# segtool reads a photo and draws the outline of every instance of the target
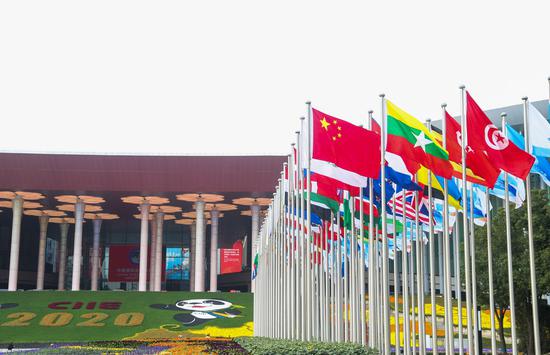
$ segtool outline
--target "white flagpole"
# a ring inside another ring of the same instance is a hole
[[[417,255],[416,254],[417,284],[418,309],[419,337],[419,353],[422,355],[426,355],[426,349],[425,340],[426,336],[425,329],[424,284],[424,265],[423,261],[424,257],[423,252],[424,247],[423,236],[423,232],[419,220],[419,193],[415,191],[415,219]]]
[[[398,264],[398,260],[397,253],[398,255],[397,240],[397,221],[395,209],[396,209],[395,196],[392,199],[392,219],[394,231],[393,236],[393,249],[394,253],[393,266],[393,273],[394,299],[394,312],[395,334],[395,353],[398,354],[401,352],[400,347],[400,333],[399,310],[399,285],[398,281],[399,275]]]
[[[382,218],[382,280],[383,314],[384,336],[384,346],[381,348],[387,353],[389,353],[391,348],[390,341],[391,336],[389,310],[390,310],[389,299],[389,283],[388,252],[387,229],[386,212],[385,214],[387,199],[386,200],[385,177],[385,164],[386,120],[386,109],[385,94],[380,94],[381,102],[381,170],[380,174],[381,188],[381,207],[382,211],[380,211]]]
[[[330,309],[331,325],[331,342],[338,342],[338,333],[337,328],[338,324],[337,303],[337,296],[336,292],[337,288],[336,265],[336,248],[334,240],[335,236],[334,230],[335,226],[334,212],[331,209],[330,222],[330,276],[331,282],[330,291],[331,305]]]
[[[348,234],[346,230],[345,221],[344,222],[343,249],[343,272],[344,276],[343,283],[344,281],[343,288],[343,292],[344,296],[343,300],[344,310],[344,341],[349,343],[349,304],[348,299],[349,274],[347,250],[348,238]]]
[[[360,307],[361,317],[360,315],[361,329],[361,344],[365,347],[367,343],[366,322],[366,310],[365,277],[365,267],[366,256],[365,249],[364,220],[363,189],[361,186],[360,191],[360,224],[361,228],[360,233],[360,243],[361,249],[359,265],[360,269],[360,274],[359,278],[361,283],[360,286],[360,298],[361,302]]]
[[[323,258],[324,262],[322,267],[324,275],[324,289],[325,293],[324,298],[325,301],[323,310],[324,310],[325,341],[330,342],[331,340],[331,331],[332,319],[330,316],[331,299],[330,296],[330,285],[329,262],[329,231],[330,223],[323,222],[326,226],[324,249],[322,247]]]
[[[304,221],[303,211],[304,207],[303,180],[303,172],[301,131],[297,131],[297,154],[298,176],[298,191],[299,203],[296,204],[296,222],[295,227],[297,231],[296,235],[299,241],[300,247],[300,261],[301,275],[300,279],[301,327],[301,335],[300,339],[304,341],[308,339],[309,313],[307,294],[307,280],[306,276],[307,272],[306,265],[306,250],[304,233],[303,229]],[[303,120],[306,118],[300,117],[301,126],[303,126]]]
[[[340,227],[340,216],[339,211],[336,217],[337,229],[337,263],[336,268],[337,276],[336,281],[337,279],[337,316],[338,324],[337,322],[338,332],[338,342],[345,342],[344,332],[343,311],[343,300],[342,295],[343,291],[342,260],[342,249],[340,237],[341,232]]]
[[[443,192],[444,196],[443,215],[443,232],[444,260],[445,264],[444,268],[445,284],[444,290],[445,304],[445,324],[446,344],[445,346],[447,355],[454,353],[454,341],[453,310],[451,295],[452,290],[451,275],[451,262],[450,245],[451,241],[449,237],[449,227],[448,188],[448,180],[444,178]],[[442,109],[442,130],[443,148],[447,150],[446,121],[446,105],[445,103],[441,105]]]
[[[429,246],[430,290],[431,311],[432,335],[432,353],[435,355],[438,353],[437,346],[437,317],[436,310],[435,277],[434,233],[433,218],[433,213],[432,178],[431,170],[428,175],[428,194],[429,228]],[[426,123],[429,131],[431,132],[431,120],[427,119]],[[440,279],[440,285],[441,283],[441,277]]]
[[[374,280],[374,255],[376,248],[374,244],[374,221],[373,178],[368,178],[369,190],[369,226],[368,237],[369,239],[368,244],[369,248],[368,275],[368,300],[369,306],[368,335],[368,343],[372,348],[376,342],[375,319],[375,303]],[[373,111],[369,109],[368,114],[367,126],[370,131],[372,128],[372,117]]]
[[[407,226],[405,208],[403,208],[402,217],[403,230],[402,235],[402,242],[401,246],[402,252],[402,265],[401,269],[402,279],[403,307],[403,340],[404,338],[403,345],[404,355],[410,355],[410,338],[409,295],[409,290],[408,283],[409,285],[408,264],[407,237]],[[403,196],[407,195],[406,194],[406,190],[402,190]]]
[[[457,220],[453,233],[453,245],[455,280],[455,297],[457,300],[457,307],[458,329],[459,351],[459,355],[463,355],[464,353],[463,324],[462,307],[462,292],[461,271],[460,262],[461,260],[459,251],[460,235],[461,233],[458,232],[459,224]]]
[[[535,355],[541,355],[538,309],[538,303],[535,262],[535,254],[533,232],[532,209],[530,176],[528,173],[526,180],[526,194],[528,234],[529,256],[531,291],[532,312],[533,322],[534,343],[535,347]],[[525,145],[525,149],[527,153],[531,154],[531,150],[529,138],[529,112],[528,108],[529,102],[527,97],[522,98],[523,102]]]
[[[463,228],[464,248],[465,270],[466,301],[467,311],[467,326],[468,348],[468,353],[474,351],[474,343],[472,330],[473,326],[472,322],[471,285],[470,255],[470,244],[468,231],[467,194],[467,190],[466,171],[467,167],[466,162],[467,132],[466,107],[466,93],[465,86],[460,86],[461,94],[461,117],[462,137],[461,141],[462,161],[462,181],[463,203]]]
[[[313,301],[311,293],[312,289],[313,290],[311,270],[312,272],[311,259],[311,201],[310,197],[311,191],[311,142],[311,123],[312,119],[311,114],[311,102],[306,102],[308,112],[307,127],[306,147],[307,151],[307,157],[306,184],[307,198],[306,211],[307,223],[306,242],[308,246],[308,255],[307,253],[309,276],[309,285],[310,295],[309,300],[311,304],[311,308],[313,308]]]
[[[505,172],[505,178],[504,176],[505,184],[504,192],[505,198],[506,231],[507,249],[507,260],[508,274],[510,309],[511,323],[512,347],[513,355],[517,355],[517,336],[516,331],[515,308],[514,286],[513,279],[512,250],[511,229],[509,199],[509,192],[508,173]],[[502,115],[502,130],[505,135],[506,133],[506,114]]]
[[[472,276],[472,306],[473,316],[474,346],[474,352],[478,353],[479,347],[479,343],[478,328],[480,324],[477,309],[477,278],[476,273],[475,250],[475,240],[474,217],[474,204],[473,200],[474,196],[473,184],[470,184],[470,212],[469,210],[470,218],[470,233],[471,237],[470,246],[471,266]]]
[[[294,143],[291,147],[291,153],[288,160],[288,189],[286,219],[285,218],[286,228],[286,234],[289,241],[289,248],[290,284],[290,339],[297,339],[296,332],[299,319],[299,312],[297,309],[296,284],[296,274],[295,270],[296,266],[295,259],[295,239],[292,230],[294,195]]]
[[[411,249],[409,269],[411,274],[410,280],[411,298],[411,310],[412,332],[412,355],[416,354],[417,349],[416,344],[417,344],[416,329],[416,309],[415,284],[415,253],[416,247],[414,237],[418,238],[417,231],[411,220]]]
[[[487,220],[486,224],[487,232],[486,236],[487,238],[488,272],[489,299],[490,306],[491,336],[491,345],[492,355],[497,355],[496,335],[495,326],[495,312],[493,282],[492,252],[491,227],[491,217],[490,204],[489,195],[491,189],[487,188],[486,193],[486,197],[485,202],[487,206]]]
[[[357,293],[356,285],[357,275],[355,265],[356,267],[356,259],[357,243],[355,229],[355,196],[350,196],[349,202],[351,203],[350,209],[351,215],[351,231],[349,245],[350,261],[349,265],[350,271],[350,276],[349,280],[350,284],[350,291],[349,295],[350,305],[350,338],[352,342],[357,342],[357,326],[356,322],[357,318],[357,309],[356,305]]]

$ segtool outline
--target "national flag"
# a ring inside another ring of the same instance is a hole
[[[258,270],[259,254],[256,252],[253,263],[252,268],[251,276],[253,281],[257,276]]]
[[[425,168],[422,167],[418,170],[417,175],[418,183],[422,184],[424,187],[423,191],[425,196],[428,196],[428,177],[431,173],[432,198],[444,200],[444,191],[443,184],[444,186],[443,178],[439,177],[432,172]],[[457,209],[461,209],[461,204],[462,196],[455,182],[451,179],[449,179],[447,185],[448,187],[447,191],[449,204]]]
[[[538,110],[529,102],[528,111],[529,137],[531,152],[533,155],[543,157],[550,157],[550,124]]]
[[[422,193],[415,192],[402,190],[394,195],[392,199],[388,202],[388,206],[392,209],[395,200],[395,213],[402,216],[405,212],[405,217],[410,220],[415,220],[416,216],[416,207],[415,203],[416,195],[417,193],[419,196],[418,210],[419,212],[419,222],[428,224],[429,222],[427,199],[423,197]]]
[[[531,172],[539,175],[547,186],[550,186],[550,164],[546,157],[534,154],[535,162],[532,168]],[[524,137],[510,126],[511,125],[507,124],[506,129],[507,137],[515,144],[520,148],[524,149],[525,146]]]
[[[483,150],[473,150],[469,144],[466,150],[466,167],[467,165],[466,178],[467,181],[483,185],[489,187],[493,187],[497,179],[500,172],[498,168],[494,167]],[[449,153],[449,158],[453,167],[453,175],[457,178],[462,179],[462,134],[460,124],[446,112],[446,135],[447,143],[446,147]]]
[[[512,175],[508,175],[508,195],[510,203],[515,203],[516,207],[517,208],[521,207],[526,197],[526,192],[525,188],[524,181]],[[505,196],[505,181],[504,176],[505,172],[502,172],[499,176],[495,185],[493,189],[490,190],[490,194],[498,197],[504,200]]]
[[[394,154],[390,152],[386,152],[385,157],[386,161],[385,170],[385,174],[386,178],[389,182],[393,182],[396,186],[396,190],[404,189],[409,190],[420,191],[421,187],[413,181],[413,177],[412,173],[408,171],[406,165],[401,156]]]
[[[374,132],[352,124],[348,122],[325,114],[313,108],[313,137],[311,169],[313,171],[357,187],[366,186],[368,178],[378,178],[380,170],[380,136]]]
[[[310,174],[311,184],[311,203],[320,207],[329,209],[337,213],[341,199],[341,191],[349,191],[352,195],[357,195],[361,192],[359,188],[346,184],[340,181],[323,175],[318,173],[313,172]]]
[[[522,179],[526,178],[534,162],[534,157],[519,148],[508,139],[491,121],[467,92],[467,111],[466,116],[468,128],[468,145],[475,150],[485,151],[489,159],[494,166]]]
[[[400,155],[411,173],[415,173],[421,165],[433,171],[438,175],[447,178],[451,178],[453,169],[449,161],[448,152],[443,148],[427,128],[417,119],[401,109],[388,100],[386,100],[387,114],[387,144],[386,151],[395,154]]]

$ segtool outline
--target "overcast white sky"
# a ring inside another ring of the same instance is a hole
[[[459,114],[459,84],[464,83],[481,106],[486,109],[520,103],[522,95],[537,100],[548,98],[547,78],[550,73],[550,1],[258,1],[0,1],[0,151],[200,154],[286,154],[299,124],[298,117],[305,114],[305,101],[311,100],[314,106],[330,114],[357,123],[364,123],[369,109],[379,112],[378,93],[385,92],[388,98],[420,119],[439,117],[441,102],[448,102],[450,113]]]

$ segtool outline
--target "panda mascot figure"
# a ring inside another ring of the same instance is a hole
[[[233,309],[229,309],[234,305],[230,302],[214,299],[192,299],[188,300],[181,300],[173,304],[156,304],[150,305],[151,308],[172,311],[177,311],[181,313],[175,314],[173,318],[184,326],[194,326],[202,324],[210,320],[220,318],[235,318],[241,314],[240,310]]]

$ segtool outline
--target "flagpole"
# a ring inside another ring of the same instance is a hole
[[[402,241],[401,245],[402,253],[402,272],[401,270],[402,278],[403,308],[403,328],[404,338],[403,345],[404,355],[410,355],[410,328],[409,305],[409,290],[408,283],[409,285],[408,264],[407,237],[407,226],[405,208],[405,199],[403,199],[402,223],[403,223]],[[404,198],[406,195],[406,190],[402,190],[403,196]]]
[[[336,272],[335,274],[336,266],[336,257],[334,254],[334,212],[330,210],[330,272],[330,317],[331,321],[330,334],[330,341],[334,343],[338,341],[338,330],[337,328],[338,326],[336,308]]]
[[[470,254],[470,244],[468,231],[467,192],[466,170],[467,168],[466,161],[467,133],[468,135],[466,116],[466,94],[465,85],[460,86],[461,94],[461,117],[462,135],[461,139],[462,165],[462,180],[463,202],[463,228],[465,271],[466,300],[467,312],[467,326],[468,348],[468,352],[471,353],[474,349],[474,345],[472,329],[472,322],[471,285]]]
[[[451,296],[452,288],[451,275],[449,226],[448,186],[448,180],[444,178],[443,185],[443,193],[444,197],[443,212],[443,235],[444,257],[445,264],[444,267],[445,285],[444,289],[445,305],[445,316],[446,354],[449,355],[454,353],[454,343],[453,308]],[[442,110],[442,132],[443,148],[447,150],[446,115],[446,108],[447,104],[443,103],[441,106]],[[441,274],[440,276],[440,284],[441,282]]]
[[[382,260],[383,306],[384,341],[384,345],[383,348],[386,353],[389,353],[391,348],[390,343],[391,332],[390,334],[389,299],[389,284],[388,261],[388,247],[387,234],[386,205],[385,170],[386,119],[386,109],[385,94],[380,94],[381,102],[381,170],[380,174],[381,188],[381,198],[382,234]]]
[[[428,177],[428,195],[429,205],[428,209],[429,225],[429,238],[430,282],[430,296],[431,306],[432,338],[432,354],[437,355],[437,322],[435,292],[435,277],[434,254],[434,235],[433,216],[432,181],[432,174],[430,170]],[[427,118],[426,123],[428,129],[431,133],[431,120]],[[440,278],[440,286],[441,284],[441,276]]]
[[[360,191],[360,243],[361,249],[359,265],[360,267],[360,301],[361,299],[360,307],[361,317],[360,315],[361,329],[361,344],[365,347],[367,343],[366,324],[366,310],[365,283],[365,262],[366,260],[364,234],[364,208],[363,187],[361,187],[359,191]]]
[[[529,256],[531,291],[533,326],[535,351],[535,355],[541,355],[538,308],[538,301],[536,277],[535,255],[533,231],[532,211],[531,190],[530,176],[528,173],[526,180],[526,193],[528,234]],[[531,150],[529,138],[529,112],[528,108],[529,102],[527,97],[522,98],[523,102],[525,141],[525,149],[527,153],[531,154]]]
[[[311,197],[310,199],[311,193],[311,142],[312,144],[311,135],[311,127],[312,119],[311,102],[307,101],[306,103],[308,111],[307,128],[307,138],[306,142],[307,148],[307,169],[306,174],[307,182],[306,180],[307,200],[306,210],[307,222],[307,242],[309,246],[308,251],[308,256],[310,256],[311,252]],[[310,289],[312,289],[311,286],[311,275],[310,278]],[[307,264],[311,271],[310,263]]]
[[[426,355],[425,336],[425,328],[424,295],[424,279],[423,256],[423,233],[420,226],[419,219],[419,194],[417,190],[415,193],[415,217],[416,239],[416,248],[417,246],[416,254],[417,284],[418,319],[419,325],[419,353],[422,355]]]
[[[336,217],[337,225],[337,262],[337,284],[338,300],[337,305],[338,317],[337,315],[338,323],[338,341],[343,342],[345,341],[343,332],[344,328],[343,315],[343,299],[342,295],[343,291],[343,286],[342,263],[342,248],[340,239],[341,229],[340,219],[340,215],[339,210]]]
[[[348,295],[349,277],[347,243],[348,245],[348,234],[346,230],[346,224],[344,219],[343,249],[343,294],[344,318],[344,342],[349,342],[349,308]],[[346,201],[343,202],[346,203]]]
[[[330,299],[330,282],[329,267],[328,263],[329,259],[329,248],[328,244],[329,236],[329,232],[328,228],[331,224],[327,224],[326,229],[324,249],[321,247],[321,252],[323,253],[323,257],[324,261],[323,265],[324,281],[325,279],[324,286],[325,295],[324,298],[325,302],[324,304],[325,334],[325,341],[330,342],[331,340],[331,329],[332,319],[330,316]]]
[[[355,197],[350,195],[350,199],[349,201],[351,204],[350,208],[351,214],[351,218],[350,251],[350,261],[349,265],[350,271],[350,291],[349,295],[350,303],[350,333],[352,342],[356,342],[357,338],[356,337],[357,330],[356,319],[357,310],[356,309],[356,270],[355,266],[356,262],[356,254],[355,211]]]
[[[294,189],[294,143],[291,146],[291,153],[288,158],[288,190],[286,214],[287,218],[285,219],[286,227],[286,234],[289,241],[290,285],[290,338],[296,340],[296,336],[297,322],[299,322],[299,312],[297,309],[296,284],[295,259],[295,239],[293,235],[291,227],[293,219]]]
[[[486,224],[487,234],[487,242],[488,264],[489,301],[490,305],[491,329],[491,345],[492,355],[497,355],[496,335],[495,326],[495,309],[494,300],[493,277],[492,253],[491,226],[492,228],[491,221],[490,200],[489,198],[490,188],[487,188],[486,193],[486,198],[485,202],[487,206],[487,220]]]
[[[297,139],[297,146],[298,186],[299,206],[296,206],[296,221],[295,228],[297,228],[297,235],[300,245],[300,257],[301,275],[300,279],[301,287],[301,340],[305,342],[308,338],[309,315],[306,278],[307,273],[306,266],[306,252],[305,239],[303,231],[304,219],[303,213],[304,207],[303,180],[302,151],[301,131],[296,131]],[[306,118],[300,117],[301,126],[303,126],[303,120]]]
[[[509,293],[511,323],[512,345],[512,349],[513,355],[517,355],[517,337],[516,332],[515,309],[514,284],[513,279],[512,252],[511,227],[509,201],[509,190],[508,173],[504,172],[504,183],[505,187],[504,189],[505,201],[506,229],[507,251],[507,261],[508,273]],[[502,130],[505,135],[506,133],[506,114],[501,114],[502,120]]]
[[[479,340],[478,332],[479,322],[477,309],[477,278],[476,274],[475,251],[475,240],[474,217],[474,204],[473,200],[474,196],[473,184],[470,183],[470,199],[469,201],[470,209],[469,213],[470,217],[469,225],[470,223],[470,247],[471,267],[472,277],[471,275],[472,289],[472,309],[473,325],[474,347],[476,353],[479,348]]]
[[[418,238],[417,231],[411,219],[411,251],[409,268],[411,275],[410,279],[411,297],[411,309],[412,331],[412,355],[416,354],[417,350],[416,343],[417,336],[416,329],[417,320],[416,313],[416,299],[415,295],[416,289],[415,285],[416,281],[415,276],[417,277],[415,270],[415,262],[416,238]]]
[[[374,215],[373,192],[373,179],[368,177],[369,191],[369,229],[368,233],[369,243],[369,252],[368,283],[368,299],[369,307],[368,340],[369,346],[373,347],[375,343],[376,337],[374,317],[375,309],[375,296],[373,291],[374,285],[374,254],[375,250],[374,241]],[[368,110],[368,117],[367,126],[369,130],[372,130],[372,120],[373,110]]]
[[[462,308],[462,290],[461,271],[460,262],[461,260],[459,251],[460,237],[459,229],[460,225],[457,219],[455,226],[453,230],[453,245],[455,280],[455,297],[457,300],[458,335],[459,345],[459,355],[464,355],[464,336]],[[454,325],[454,319],[453,322]]]
[[[398,279],[399,273],[398,269],[397,246],[397,227],[395,195],[392,200],[392,219],[394,231],[393,234],[393,247],[394,255],[393,264],[393,268],[394,302],[394,312],[395,334],[395,353],[398,354],[400,353],[400,334],[399,311],[399,288]]]

